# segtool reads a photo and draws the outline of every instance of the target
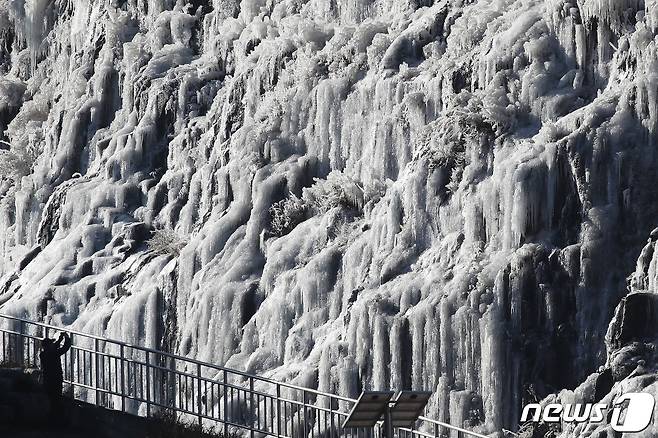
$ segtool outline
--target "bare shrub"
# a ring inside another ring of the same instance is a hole
[[[330,173],[326,179],[315,179],[315,184],[303,190],[301,198],[292,194],[287,198],[273,204],[270,209],[271,222],[270,227],[271,235],[282,236],[288,233],[303,221],[314,215],[322,215],[335,208],[341,208],[351,216],[357,216],[362,214],[365,205],[369,202],[377,202],[385,192],[385,187],[383,183],[375,182],[364,186],[359,182],[341,172],[335,171]]]
[[[22,177],[31,173],[31,169],[39,154],[37,150],[33,148],[17,149],[13,149],[6,150],[0,150],[0,176],[17,183]]]
[[[187,240],[178,235],[174,230],[166,228],[161,229],[157,229],[154,231],[152,236],[147,242],[149,249],[163,255],[169,255],[178,256],[183,247],[187,244]]]
[[[455,109],[447,112],[440,118],[427,125],[419,139],[416,148],[416,158],[425,158],[430,170],[442,169],[449,177],[444,188],[448,196],[457,191],[462,180],[465,168],[469,165],[472,151],[482,149],[484,144],[488,144],[498,131],[502,132],[504,128],[498,128],[495,122],[486,117],[486,113],[479,105],[475,108]]]
[[[20,105],[20,109],[3,134],[9,141],[0,143],[0,179],[16,184],[22,177],[31,173],[33,167],[43,148],[44,138],[42,127],[43,122],[47,119],[49,110],[48,103],[44,98],[36,98],[21,105],[24,88],[20,83],[0,79],[0,111],[11,112],[12,108],[17,109]]]
[[[341,172],[334,171],[330,173],[326,179],[315,179],[315,185],[304,189],[302,198],[316,214],[322,214],[336,207],[343,207],[356,210],[362,210],[364,203],[364,191],[359,183]]]
[[[285,235],[306,219],[308,211],[308,207],[304,201],[293,194],[292,196],[275,203],[270,208],[270,213],[271,217],[270,230],[272,234],[278,237]]]

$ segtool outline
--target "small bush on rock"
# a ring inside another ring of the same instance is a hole
[[[276,236],[282,236],[288,233],[307,218],[308,206],[304,201],[293,194],[291,197],[282,200],[273,204],[270,209],[271,220],[270,227],[271,233]]]
[[[270,209],[271,220],[270,227],[271,234],[279,237],[288,233],[302,222],[312,216],[324,214],[335,208],[340,208],[350,212],[355,216],[361,215],[365,205],[369,202],[377,202],[385,192],[385,187],[383,183],[373,183],[364,187],[361,183],[340,172],[335,171],[330,173],[326,179],[315,179],[315,184],[303,190],[301,198],[293,194],[287,198],[273,204]]]
[[[187,241],[177,234],[174,230],[168,229],[155,229],[151,238],[147,242],[149,249],[163,255],[169,255],[178,256],[183,247],[187,244]]]
[[[0,175],[14,182],[18,182],[22,177],[29,174],[35,161],[38,156],[38,151],[31,149],[10,149],[8,150],[0,150]]]

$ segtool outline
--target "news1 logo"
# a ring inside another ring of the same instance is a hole
[[[640,432],[647,428],[651,422],[655,403],[654,395],[647,393],[626,393],[617,398],[611,406],[605,403],[587,404],[560,404],[552,403],[542,407],[539,403],[529,404],[524,407],[521,418],[522,423],[530,420],[536,422],[557,423],[563,421],[567,423],[579,423],[583,422],[600,423],[605,419],[604,412],[612,411],[612,415],[608,417],[613,431],[631,433]]]

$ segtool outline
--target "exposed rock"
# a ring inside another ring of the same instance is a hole
[[[611,323],[606,339],[609,351],[614,351],[634,341],[652,341],[658,339],[658,333],[656,329],[658,326],[658,294],[638,292],[630,294],[624,298],[616,310],[614,319]]]

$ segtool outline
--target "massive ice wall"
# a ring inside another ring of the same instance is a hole
[[[658,23],[655,1],[425,0],[217,0],[211,1],[136,0],[11,0],[0,3],[0,153],[0,308],[1,312],[60,324],[349,395],[362,389],[419,388],[436,391],[428,415],[487,432],[516,427],[522,403],[576,385],[606,361],[605,333],[646,238],[657,221]]]

